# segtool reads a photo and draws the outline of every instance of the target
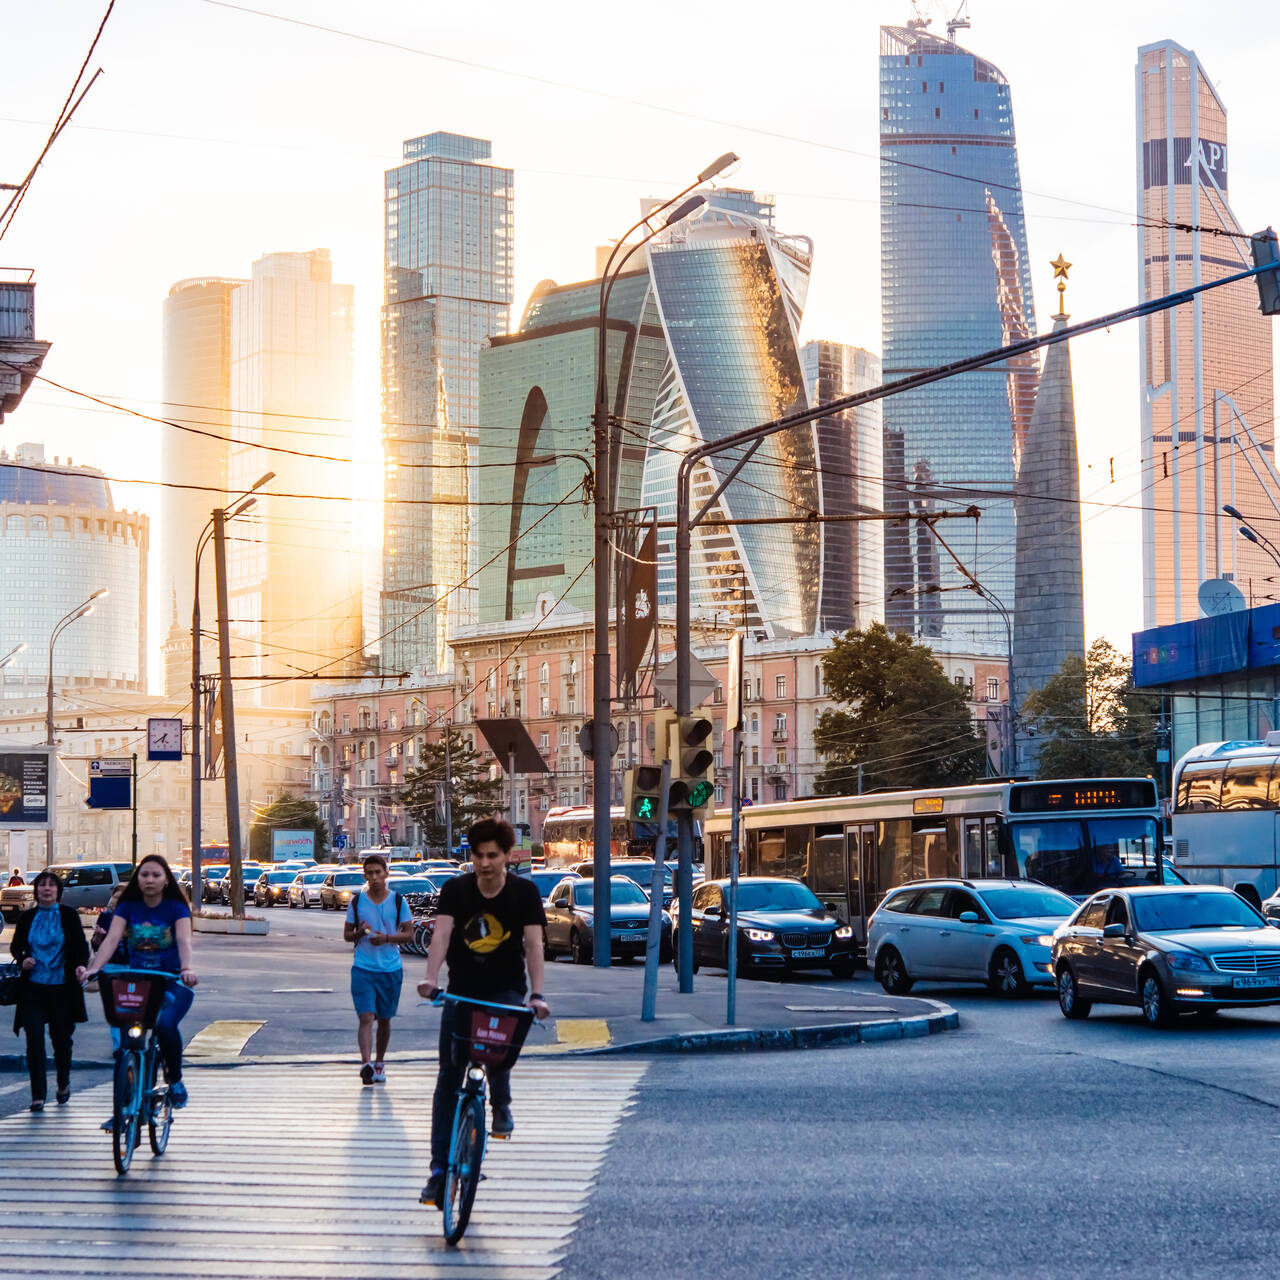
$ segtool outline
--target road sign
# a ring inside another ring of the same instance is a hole
[[[129,776],[132,771],[132,763],[129,757],[116,757],[114,758],[99,758],[91,759],[89,763],[89,779],[100,777],[112,777]]]
[[[594,722],[588,721],[582,727],[579,734],[579,745],[582,752],[587,759],[594,759]],[[611,757],[617,753],[619,745],[619,735],[616,725],[609,723],[609,753]]]
[[[333,842],[335,850],[343,850],[347,847],[348,839],[346,833],[342,832],[335,833]]]
[[[128,809],[132,807],[132,759],[128,757],[93,758],[89,761],[87,807],[95,809]]]
[[[719,682],[696,656],[690,655],[690,709],[699,706],[708,699],[718,686]],[[677,706],[676,663],[674,659],[660,670],[655,680],[655,687],[669,705]]]

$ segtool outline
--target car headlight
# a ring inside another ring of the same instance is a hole
[[[772,931],[752,928],[747,928],[745,931],[747,938],[756,942],[765,942],[774,940],[776,934]]]
[[[1053,935],[1049,934],[1031,936],[1023,936],[1019,939],[1024,945],[1044,947],[1046,948],[1050,947],[1053,941]]]
[[[838,939],[848,939],[854,937],[854,931],[851,925],[842,925],[835,930],[834,936]]]
[[[1202,972],[1209,971],[1211,967],[1206,959],[1201,954],[1189,953],[1170,953],[1168,957],[1170,968],[1176,970]]]

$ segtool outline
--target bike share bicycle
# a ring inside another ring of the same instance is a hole
[[[446,1244],[456,1245],[466,1231],[478,1186],[486,1143],[485,1107],[486,1091],[486,1068],[509,1070],[514,1066],[535,1015],[529,1007],[494,1003],[437,991],[428,1002],[439,1007],[449,1000],[460,1007],[452,1039],[455,1062],[464,1058],[467,1064],[462,1084],[458,1091],[442,1197],[443,1233]]]
[[[142,1122],[146,1121],[151,1148],[157,1157],[165,1153],[172,1123],[173,1105],[169,1086],[159,1069],[162,1055],[154,1028],[170,982],[181,982],[180,975],[157,970],[140,970],[107,966],[97,975],[106,1021],[120,1033],[120,1047],[114,1074],[112,1132],[112,1155],[118,1174],[126,1174],[140,1140]]]

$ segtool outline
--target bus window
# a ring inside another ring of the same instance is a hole
[[[910,818],[884,820],[880,825],[880,834],[878,854],[878,886],[892,887],[915,878],[912,868],[912,828]]]
[[[1221,803],[1221,784],[1225,766],[1221,763],[1191,763],[1183,767],[1178,783],[1175,812],[1217,812]]]
[[[844,843],[843,831],[838,827],[815,828],[808,880],[810,887],[818,894],[842,894],[846,893]]]
[[[1261,761],[1245,759],[1228,765],[1222,784],[1221,805],[1222,810],[1239,809],[1267,809],[1274,806],[1268,797],[1272,768],[1270,759]]]
[[[984,841],[986,869],[984,874],[988,877],[1002,877],[1005,873],[1000,849],[999,836],[999,823],[993,819],[987,819],[984,824]],[[1016,875],[1016,866],[1013,871]]]
[[[982,878],[987,874],[983,843],[983,828],[980,819],[964,823],[964,844],[963,875],[972,878]]]
[[[1099,879],[1098,888],[1134,883],[1158,883],[1155,822],[1148,818],[1125,817],[1108,819],[1091,818],[1088,823],[1088,832],[1093,852],[1093,864]]]
[[[785,868],[781,874],[803,880],[809,883],[810,859],[810,848],[813,832],[812,827],[799,825],[786,827],[786,847]]]
[[[913,832],[912,843],[913,878],[959,877],[960,873],[959,849],[952,850],[949,844],[945,826],[920,829]]]
[[[786,829],[761,830],[758,835],[758,852],[756,864],[753,868],[753,874],[764,876],[786,876]]]
[[[1084,854],[1085,844],[1083,825],[1080,821],[1038,821],[1011,823],[1011,832],[1021,876],[1040,881],[1069,894],[1091,892],[1084,885]]]

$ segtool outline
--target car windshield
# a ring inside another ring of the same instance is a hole
[[[314,884],[323,882],[327,877],[329,873],[322,871],[317,872],[311,872],[304,875],[303,879],[303,883],[308,884]]]
[[[1077,904],[1065,895],[1049,889],[1011,887],[1007,888],[983,890],[981,896],[988,909],[999,919],[1021,919],[1045,917],[1066,917],[1076,909]]]
[[[335,886],[344,887],[363,883],[365,878],[363,872],[344,872],[335,874]]]
[[[611,880],[610,901],[614,904],[623,904],[646,903],[648,899],[635,883],[624,877],[616,877]],[[589,879],[574,883],[573,897],[576,905],[589,907],[593,902],[594,886]]]
[[[798,911],[821,910],[821,904],[811,890],[799,883],[781,882],[775,884],[755,883],[740,884],[738,891],[738,909],[742,911],[765,910]]]
[[[292,882],[296,877],[296,873],[292,871],[271,872],[268,876],[268,882],[274,884]]]
[[[1265,926],[1263,920],[1244,900],[1234,893],[1186,893],[1134,894],[1132,901],[1136,928],[1142,932],[1169,932],[1199,929],[1259,929]]]
[[[551,872],[534,872],[529,877],[541,895],[546,896],[565,878],[564,873],[559,871]]]

